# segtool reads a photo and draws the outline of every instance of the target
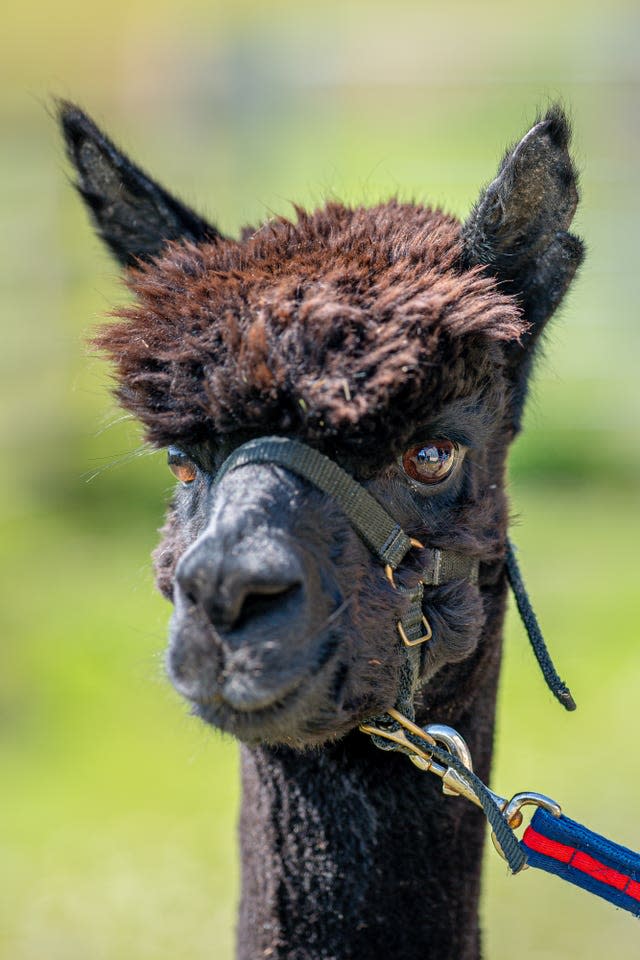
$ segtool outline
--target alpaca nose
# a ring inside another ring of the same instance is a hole
[[[263,549],[257,549],[255,543],[250,551],[243,551],[237,547],[233,550],[223,551],[212,537],[204,537],[181,559],[176,571],[176,581],[178,588],[188,602],[201,608],[214,626],[226,630],[244,626],[247,621],[264,617],[276,612],[286,599],[302,587],[303,573],[296,556],[283,546],[265,545]]]

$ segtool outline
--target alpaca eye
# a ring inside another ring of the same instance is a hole
[[[174,475],[182,484],[187,485],[191,484],[196,478],[197,474],[197,468],[194,462],[187,457],[181,450],[175,447],[170,447],[168,451],[168,465]]]
[[[402,457],[402,466],[407,476],[414,480],[424,484],[435,484],[444,480],[451,472],[458,459],[459,448],[455,442],[445,439],[434,439],[422,444],[418,444],[405,452]]]

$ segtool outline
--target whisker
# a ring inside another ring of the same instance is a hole
[[[339,605],[309,637],[309,640],[313,640],[340,617],[353,601],[355,595],[351,594]]]
[[[88,483],[100,476],[108,470],[125,465],[141,457],[150,455],[158,452],[147,443],[135,449],[121,454],[113,458],[104,458],[107,462],[101,466],[92,470],[87,471],[81,475],[80,479]],[[98,460],[103,458],[95,458]]]

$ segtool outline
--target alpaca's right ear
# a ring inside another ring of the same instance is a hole
[[[198,242],[215,240],[221,236],[217,229],[181,203],[152,180],[109,140],[85,113],[72,103],[58,102],[58,114],[69,157],[78,175],[76,186],[88,209],[98,232],[112,253],[122,265],[129,266],[140,260],[148,260],[159,254],[166,241],[184,238]]]

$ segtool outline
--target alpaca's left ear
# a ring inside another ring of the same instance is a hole
[[[513,382],[513,422],[515,430],[519,428],[536,343],[547,321],[559,304],[583,257],[583,243],[568,231],[578,202],[577,173],[569,153],[570,127],[564,112],[557,105],[547,113],[504,158],[496,178],[485,190],[463,228],[465,266],[483,265],[498,278],[502,290],[517,296],[529,327],[520,344],[508,345],[510,372]]]
[[[86,114],[74,104],[62,101],[58,105],[58,113],[69,157],[78,175],[76,186],[90,212],[98,232],[116,259],[124,266],[134,265],[138,260],[147,260],[159,254],[167,241],[184,238],[197,242],[210,241],[221,236],[217,229],[180,202],[149,177],[112,143]]]

